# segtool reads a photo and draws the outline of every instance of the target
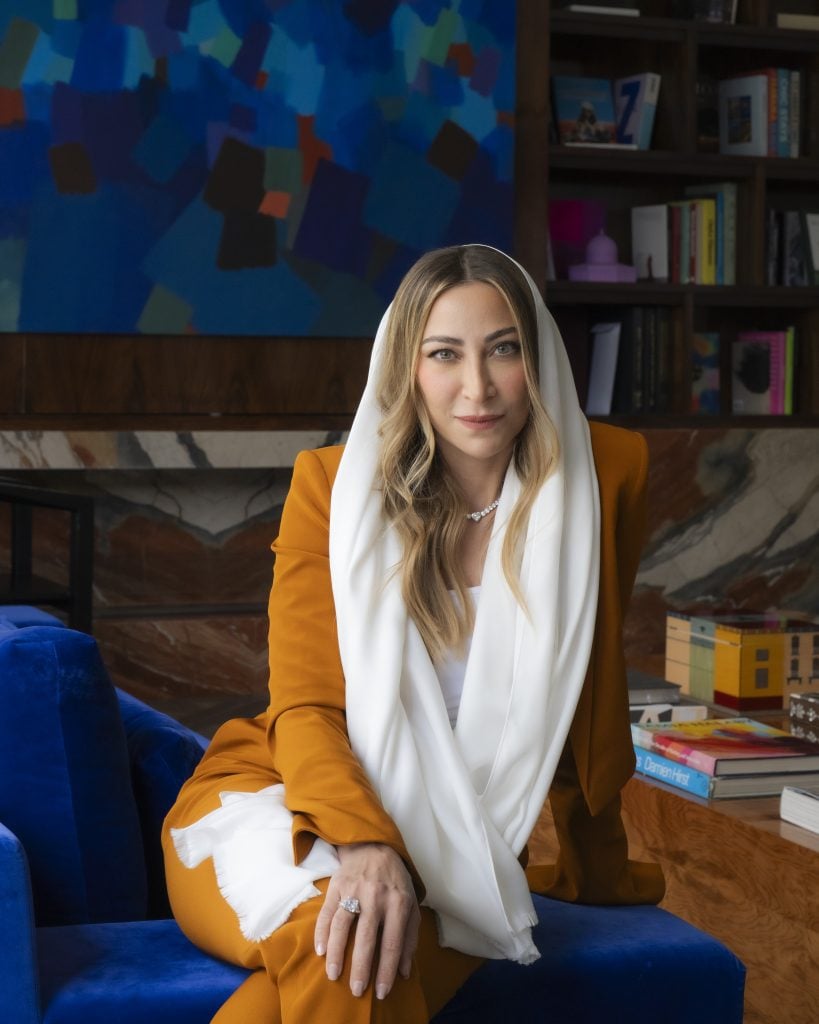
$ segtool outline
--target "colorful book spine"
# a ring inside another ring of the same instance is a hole
[[[801,128],[801,74],[799,70],[791,70],[790,75],[789,129],[789,154],[791,158],[799,158],[801,150],[800,142]]]
[[[636,770],[642,774],[701,797],[710,798],[712,777],[705,773],[635,745]]]
[[[778,83],[777,72],[775,68],[766,68],[763,73],[767,74],[768,80],[767,96],[768,100],[768,133],[767,156],[776,156],[778,148],[778,125],[777,121],[778,107]]]
[[[716,205],[713,198],[700,198],[698,202],[697,212],[698,220],[697,230],[698,238],[697,263],[697,270],[696,281],[704,285],[716,285]]]
[[[693,414],[720,414],[720,337],[718,332],[698,332],[693,335],[692,354],[692,377],[691,410]]]
[[[777,68],[777,156],[788,158],[790,153],[789,125],[790,89],[790,74],[788,69]]]

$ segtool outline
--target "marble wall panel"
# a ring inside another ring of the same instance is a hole
[[[670,609],[708,614],[723,611],[786,611],[819,618],[819,431],[806,429],[780,430],[645,430],[651,457],[648,536],[625,628],[627,656],[632,664],[654,671],[663,671],[665,612]]]
[[[259,711],[267,705],[267,619],[265,614],[233,615],[226,609],[220,613],[202,617],[180,616],[109,619],[95,621],[94,631],[105,663],[114,682],[143,700],[160,704],[168,698],[195,698],[227,693],[258,696]]]

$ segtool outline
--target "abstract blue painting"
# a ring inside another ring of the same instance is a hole
[[[512,242],[515,4],[504,0],[0,0],[0,331],[347,336],[370,335],[407,267],[428,248],[477,240],[509,250]]]

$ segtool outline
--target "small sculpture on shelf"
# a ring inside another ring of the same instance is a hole
[[[575,281],[583,281],[617,283],[635,283],[637,275],[635,267],[619,263],[616,243],[601,229],[599,233],[591,238],[586,247],[584,263],[572,265],[568,268],[569,279]]]

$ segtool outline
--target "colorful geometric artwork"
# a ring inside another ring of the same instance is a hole
[[[403,273],[423,251],[441,245],[480,241],[509,250],[512,242],[515,5],[505,0],[67,0],[0,0],[0,331],[354,336],[371,334]]]

